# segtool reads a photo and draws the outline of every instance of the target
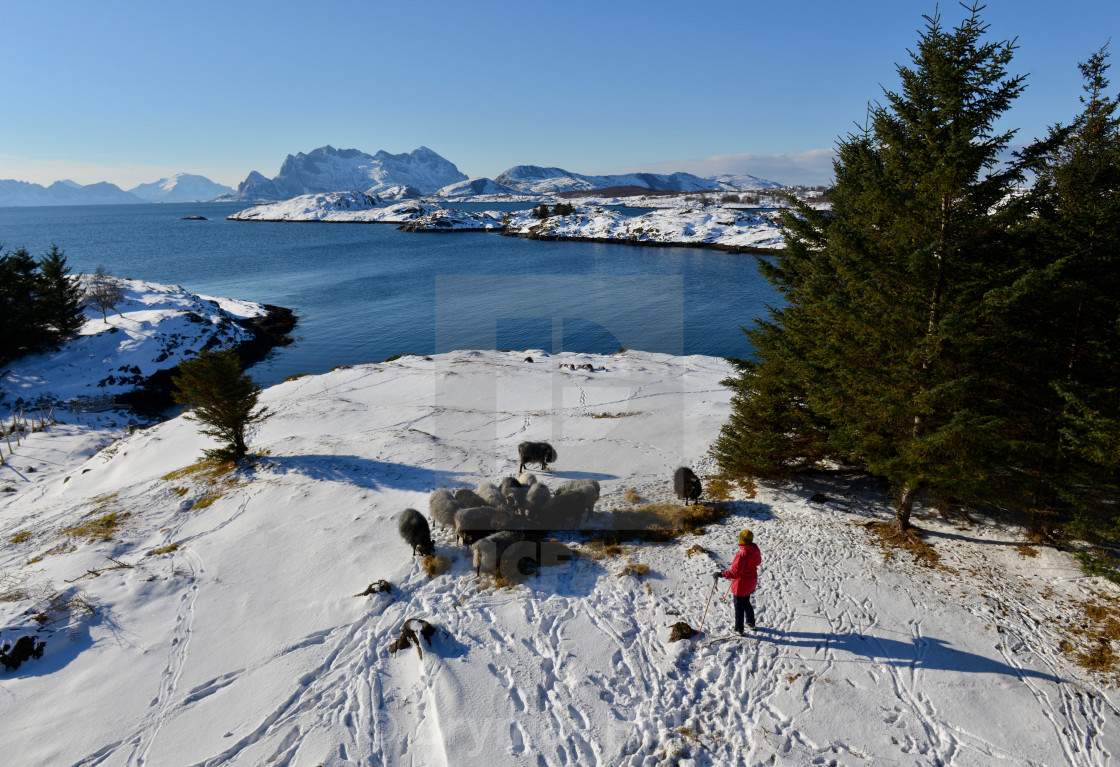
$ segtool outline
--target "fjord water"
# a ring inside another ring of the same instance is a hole
[[[200,203],[18,208],[0,208],[0,243],[5,251],[23,246],[37,257],[57,243],[75,272],[91,272],[100,264],[117,276],[180,285],[190,292],[264,302],[294,309],[298,317],[294,344],[275,350],[251,372],[266,387],[296,373],[321,373],[339,365],[375,362],[400,353],[429,354],[467,347],[610,353],[622,346],[672,354],[749,356],[750,347],[741,330],[779,298],[757,271],[754,257],[700,249],[534,241],[485,233],[404,233],[391,225],[240,222],[224,220],[242,204]],[[187,216],[204,216],[209,220],[182,220]]]

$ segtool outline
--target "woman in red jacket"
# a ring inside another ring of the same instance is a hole
[[[748,625],[753,631],[755,628],[755,618],[750,596],[756,589],[758,578],[757,569],[762,561],[759,547],[753,543],[753,532],[745,528],[739,535],[740,548],[734,559],[730,569],[715,573],[714,577],[717,581],[720,577],[731,579],[731,590],[735,597],[735,631],[742,636],[744,629],[744,616]]]

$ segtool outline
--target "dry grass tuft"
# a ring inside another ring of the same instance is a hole
[[[1038,553],[1035,548],[1028,544],[1022,544],[1015,547],[1021,557],[1030,557],[1032,558],[1037,557]]]
[[[884,562],[889,561],[898,550],[904,550],[910,553],[918,563],[924,566],[934,568],[942,567],[939,553],[931,546],[923,541],[919,530],[912,527],[902,531],[895,522],[881,522],[877,521],[867,525],[868,529],[878,538],[880,546],[884,553]]]
[[[432,554],[424,557],[422,564],[423,569],[430,579],[434,578],[449,571],[451,567],[451,560],[444,556]]]
[[[687,557],[691,557],[698,554],[707,555],[713,554],[710,550],[698,544],[695,544],[685,551]]]
[[[1074,619],[1068,627],[1077,640],[1076,645],[1064,640],[1060,643],[1059,648],[1083,668],[1103,674],[1113,675],[1119,670],[1117,664],[1118,658],[1112,647],[1113,643],[1120,642],[1120,615],[1114,606],[1104,605],[1093,600],[1083,605],[1083,620]]]
[[[636,563],[630,562],[625,565],[616,577],[630,576],[639,577],[643,577],[649,574],[650,570],[649,566],[643,563]]]
[[[192,477],[212,482],[219,480],[236,471],[238,466],[237,462],[207,459],[203,459],[184,468],[170,472],[162,477],[163,480],[172,481],[188,477]]]
[[[625,549],[611,538],[600,538],[596,537],[587,541],[587,546],[590,551],[588,555],[589,559],[596,561],[606,558],[611,558],[618,557],[625,553]]]
[[[29,531],[25,530],[13,535],[9,540],[10,543],[17,544],[25,542],[31,539],[33,534]]]
[[[607,518],[609,527],[590,531],[591,539],[616,544],[625,540],[635,540],[655,542],[669,542],[683,535],[702,533],[705,526],[725,519],[729,514],[723,507],[697,504],[687,507],[670,503],[650,503],[633,509],[614,510]]]
[[[80,538],[87,538],[89,543],[99,540],[106,541],[110,540],[119,527],[130,515],[126,512],[110,512],[103,515],[90,518],[79,524],[62,530],[59,534]]]
[[[180,548],[178,543],[172,543],[155,549],[149,552],[149,556],[159,556],[177,551]]]
[[[715,501],[723,501],[730,500],[735,486],[744,493],[746,498],[755,498],[757,487],[750,478],[740,478],[733,480],[720,475],[707,475],[703,477],[704,483],[704,496]]]
[[[624,497],[627,502],[633,504],[638,504],[643,502],[644,498],[637,492],[635,488],[631,487],[626,490]]]

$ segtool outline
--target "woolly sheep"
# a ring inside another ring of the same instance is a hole
[[[685,501],[686,507],[689,503],[689,500],[696,501],[702,493],[702,486],[701,482],[694,472],[687,467],[681,467],[677,468],[674,474],[674,487],[677,497]]]
[[[469,488],[461,488],[454,491],[454,495],[461,508],[472,508],[490,505],[473,490]]]
[[[574,494],[580,496],[585,500],[579,518],[581,521],[584,515],[590,516],[600,495],[600,487],[598,481],[591,479],[583,479],[567,481],[557,489],[555,495],[568,494]]]
[[[512,545],[523,540],[525,536],[520,531],[506,530],[491,534],[475,542],[471,545],[473,560],[476,570],[476,575],[479,575],[483,567],[490,571],[497,571],[503,554]]]
[[[567,493],[556,493],[542,508],[538,518],[543,526],[550,529],[569,529],[577,526],[586,507],[587,501],[586,496],[579,492],[571,492]]]
[[[442,527],[446,527],[454,524],[455,512],[461,508],[452,493],[447,488],[439,488],[431,494],[429,501],[429,512],[431,519]]]
[[[401,537],[412,547],[414,556],[418,553],[425,556],[433,553],[434,549],[427,520],[417,510],[409,508],[402,513],[398,526]]]
[[[544,483],[536,482],[529,487],[526,494],[526,505],[528,513],[532,516],[540,513],[551,498],[551,493],[548,487]]]
[[[517,478],[518,482],[523,486],[527,488],[532,485],[541,482],[535,475],[530,472],[521,472]]]
[[[460,509],[455,516],[455,527],[457,540],[461,540],[464,545],[469,545],[495,531],[494,509],[484,505],[477,507]]]
[[[483,499],[485,505],[504,511],[509,511],[508,505],[503,495],[495,485],[489,482],[481,482],[476,488],[476,492],[479,497]]]
[[[552,463],[556,461],[558,457],[557,453],[553,447],[547,442],[523,442],[518,445],[518,450],[520,462],[519,472],[523,472],[525,468],[525,463],[540,462],[542,471],[547,470],[547,463]]]
[[[502,481],[499,487],[499,492],[505,500],[508,505],[515,509],[519,510],[524,509],[527,490],[528,488],[522,485],[516,478],[510,477],[506,477]]]

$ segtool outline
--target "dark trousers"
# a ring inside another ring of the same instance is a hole
[[[747,624],[752,630],[755,626],[755,617],[750,595],[744,596],[739,596],[734,596],[735,604],[735,631],[742,632],[744,628],[744,615]]]

